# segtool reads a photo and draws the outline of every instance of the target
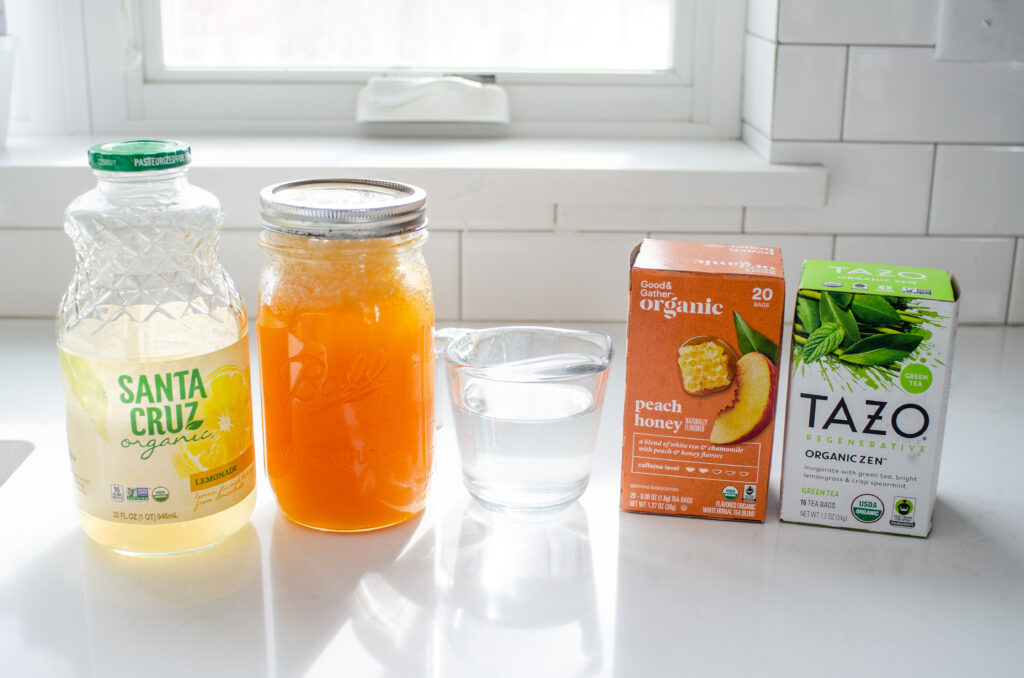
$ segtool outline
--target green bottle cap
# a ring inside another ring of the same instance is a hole
[[[188,165],[191,159],[189,146],[183,142],[171,140],[130,140],[99,144],[90,148],[88,152],[89,165],[94,169],[119,172],[133,172],[169,169]]]

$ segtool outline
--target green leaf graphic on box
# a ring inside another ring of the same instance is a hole
[[[841,326],[844,332],[842,348],[848,348],[861,339],[856,320],[849,309],[843,309],[835,298],[833,292],[823,292],[819,303],[819,315],[821,324],[830,323],[835,323]]]
[[[59,351],[60,364],[66,380],[73,394],[85,412],[90,418],[96,431],[102,438],[107,439],[106,423],[107,399],[105,389],[89,363],[85,359]]]
[[[852,302],[851,309],[855,317],[862,323],[879,326],[895,326],[901,322],[901,318],[897,310],[883,297],[868,295],[857,295]]]
[[[839,359],[845,362],[859,365],[872,366],[888,365],[904,359],[911,355],[924,339],[921,335],[906,333],[897,333],[895,334],[883,334],[872,336],[857,342],[838,355]]]
[[[201,420],[197,420],[191,421],[186,424],[186,429],[192,431],[199,429],[203,424],[204,420],[200,419]]]
[[[807,298],[798,296],[797,300],[796,309],[797,317],[800,323],[808,333],[815,331],[820,325],[819,304]]]
[[[777,345],[769,339],[749,326],[736,311],[733,311],[735,325],[737,336],[737,345],[742,355],[755,352],[763,354],[777,365],[779,349]]]
[[[850,309],[854,296],[852,293],[834,292],[827,292],[841,309]]]
[[[815,362],[839,348],[843,341],[845,332],[842,327],[836,323],[831,322],[823,324],[809,335],[803,347],[803,362]]]

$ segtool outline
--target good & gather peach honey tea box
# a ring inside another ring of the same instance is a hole
[[[787,521],[925,537],[931,529],[947,400],[959,293],[955,279],[943,270],[833,261],[808,261],[804,264],[794,319],[782,482],[781,519]]]
[[[626,511],[757,521],[764,521],[771,459],[780,342],[783,324],[784,284],[780,249],[772,248],[653,240],[645,240],[633,251],[630,280],[621,492],[620,505]]]

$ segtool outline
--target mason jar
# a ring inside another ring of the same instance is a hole
[[[267,187],[260,193],[260,243],[267,254],[261,276],[257,326],[267,474],[283,513],[292,521],[316,529],[341,532],[373,530],[403,522],[423,510],[432,463],[434,365],[433,350],[434,311],[430,277],[421,249],[427,239],[424,190],[396,182],[356,179],[317,179],[282,183]]]

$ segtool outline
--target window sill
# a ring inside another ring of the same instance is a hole
[[[418,184],[427,190],[431,207],[450,211],[453,205],[565,205],[747,207],[811,207],[825,204],[828,172],[821,166],[771,165],[740,141],[701,141],[550,139],[439,139],[189,136],[193,151],[193,181],[217,194],[225,207],[228,228],[254,228],[258,191],[266,185],[285,180],[323,176],[358,176],[388,178]],[[68,137],[13,137],[0,155],[0,178],[4,209],[0,211],[0,227],[58,227],[66,204],[95,183],[85,163],[86,148],[105,139],[72,135]]]

